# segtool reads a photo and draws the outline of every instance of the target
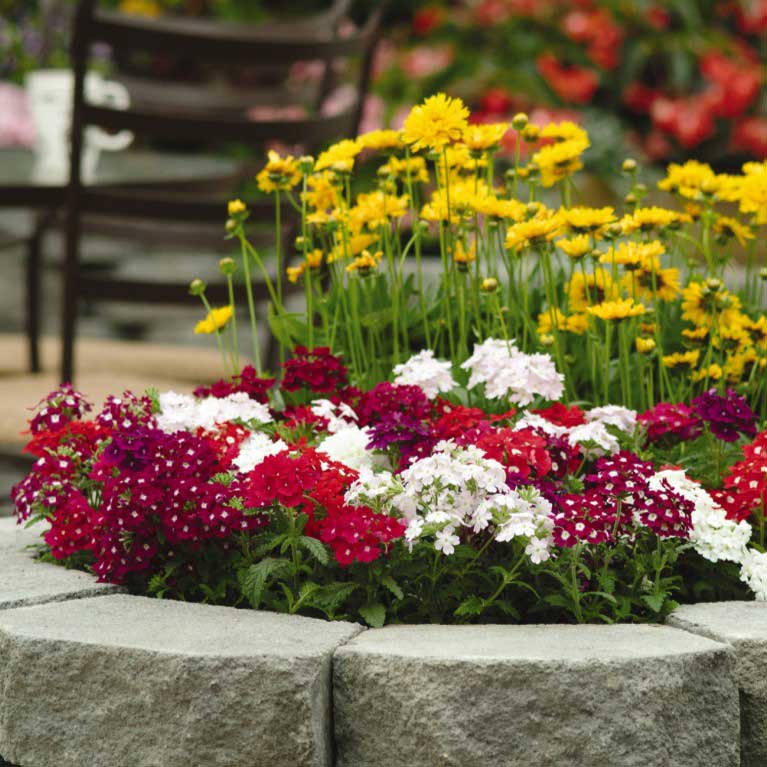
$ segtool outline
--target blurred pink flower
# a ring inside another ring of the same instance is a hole
[[[0,83],[0,146],[33,146],[35,141],[35,132],[28,106],[26,94],[22,87],[6,83]]]
[[[250,108],[247,112],[248,119],[255,122],[261,121],[292,120],[299,120],[307,117],[307,112],[306,108],[300,105],[275,106],[265,105],[259,105]]]
[[[451,45],[446,44],[439,46],[419,46],[406,53],[402,60],[403,69],[408,77],[417,78],[424,78],[436,73],[450,65],[455,57],[455,53]]]
[[[363,109],[363,114],[360,129],[360,133],[367,132],[374,130],[382,129],[384,125],[385,102],[379,96],[372,94],[366,97]]]

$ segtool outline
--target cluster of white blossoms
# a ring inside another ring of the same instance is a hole
[[[752,548],[746,551],[741,562],[741,570],[740,579],[747,584],[754,593],[757,600],[762,601],[767,601],[767,554]]]
[[[457,384],[452,375],[450,362],[436,359],[432,350],[424,350],[412,356],[407,362],[395,366],[393,371],[395,375],[394,384],[415,385],[421,388],[425,395],[431,399],[442,393],[450,392]]]
[[[276,454],[288,449],[288,445],[281,439],[273,440],[269,435],[259,432],[253,432],[241,443],[239,453],[232,463],[239,472],[249,472],[262,463],[266,457]]]
[[[662,490],[664,482],[676,493],[694,504],[694,509],[691,515],[692,528],[690,532],[690,539],[699,554],[710,561],[715,562],[722,561],[741,562],[746,554],[746,548],[752,533],[750,525],[746,521],[738,522],[727,518],[724,509],[715,502],[708,492],[698,483],[688,477],[682,469],[665,469],[654,474],[649,480],[650,489]]]
[[[356,426],[358,419],[358,415],[351,406],[345,403],[334,404],[332,401],[325,399],[318,399],[311,402],[310,408],[314,415],[325,419],[328,424],[327,430],[332,434],[348,428]]]
[[[469,389],[483,383],[486,396],[492,399],[506,398],[512,403],[524,406],[531,404],[537,395],[556,402],[564,393],[564,375],[558,372],[550,354],[524,354],[510,341],[489,339],[480,344],[475,344],[473,355],[460,366],[464,369],[470,371]]]
[[[371,437],[369,430],[355,426],[347,426],[328,436],[318,444],[317,450],[325,454],[331,459],[358,471],[365,469],[371,470],[377,467],[386,465],[387,461],[385,456],[373,451],[368,447]]]
[[[534,413],[525,413],[514,425],[515,430],[530,428],[538,429],[547,434],[557,437],[566,437],[572,446],[578,446],[586,457],[595,458],[606,455],[613,455],[620,450],[620,443],[615,430],[625,433],[629,438],[635,434],[637,422],[637,412],[623,407],[610,405],[585,411],[585,423],[574,427],[568,427],[557,425]]]
[[[435,548],[447,555],[453,554],[460,539],[458,532],[461,528],[469,528],[477,534],[493,524],[495,540],[502,542],[517,537],[528,538],[526,552],[535,563],[548,559],[553,523],[550,504],[533,487],[512,491],[506,483],[506,472],[502,464],[485,456],[482,450],[474,446],[458,447],[451,441],[441,441],[430,456],[415,461],[398,476],[385,472],[363,471],[347,492],[345,499],[350,505],[363,504],[381,512],[400,517],[408,522],[404,537],[410,547],[417,539],[433,537]]]
[[[209,397],[197,399],[189,395],[169,391],[159,395],[160,412],[156,416],[157,426],[168,434],[183,430],[194,432],[198,429],[212,430],[218,425],[235,421],[265,423],[270,423],[273,419],[267,406],[252,399],[244,392],[233,393],[225,397]]]

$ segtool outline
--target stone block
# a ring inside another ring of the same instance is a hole
[[[331,662],[334,649],[360,631],[360,626],[285,615],[113,594],[0,612],[0,755],[11,763],[31,767],[284,767],[332,767]]]
[[[367,631],[337,650],[334,665],[335,720],[338,767],[565,767],[735,767],[739,764],[739,727],[738,694],[732,673],[734,660],[730,647],[667,627],[642,625],[590,626],[553,625],[485,626],[403,626]]]
[[[681,629],[731,645],[735,653],[735,676],[740,692],[741,714],[741,755],[742,767],[765,767],[767,763],[767,677],[764,672],[767,667],[767,603],[733,601],[680,606],[670,617],[668,623]]]

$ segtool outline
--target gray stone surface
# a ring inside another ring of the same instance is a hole
[[[329,767],[332,763],[331,662],[334,649],[362,630],[355,625],[253,611],[115,595],[0,612],[0,753],[10,762],[28,767],[264,767]]]
[[[721,602],[680,606],[669,618],[669,624],[693,633],[731,644],[736,656],[735,675],[740,691],[741,715],[741,757],[743,767],[765,767],[767,763],[767,650],[767,602]]]
[[[335,720],[338,767],[528,767],[532,764],[549,767],[737,767],[739,731],[738,692],[732,675],[733,661],[731,647],[663,626],[411,626],[367,631],[337,651],[334,663]]]
[[[0,518],[0,610],[45,603],[114,593],[120,589],[114,585],[97,583],[94,577],[84,572],[66,569],[60,566],[36,561],[35,552],[27,547],[40,541],[41,527],[25,528],[17,525],[16,518]]]

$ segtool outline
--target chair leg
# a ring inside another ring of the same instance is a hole
[[[64,259],[62,318],[60,383],[73,383],[74,373],[74,349],[76,326],[78,295],[79,263],[79,220],[70,212],[67,217],[66,230],[66,242]]]
[[[32,373],[37,373],[41,371],[40,350],[40,330],[41,288],[41,257],[42,243],[45,232],[45,225],[41,217],[35,223],[34,231],[27,242],[26,265],[26,330],[28,342],[29,368]]]

